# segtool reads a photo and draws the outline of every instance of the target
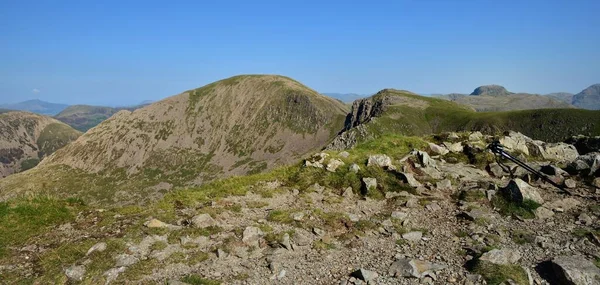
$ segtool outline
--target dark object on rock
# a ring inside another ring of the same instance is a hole
[[[574,145],[580,155],[587,154],[591,152],[600,152],[600,136],[595,137],[579,136],[575,136],[566,140],[565,143]]]

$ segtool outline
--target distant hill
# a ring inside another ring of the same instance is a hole
[[[30,100],[18,103],[10,104],[1,104],[0,107],[1,109],[5,109],[22,111],[26,111],[34,113],[46,115],[53,116],[59,113],[63,110],[69,106],[65,104],[60,104],[47,102],[35,99],[37,100]]]
[[[359,99],[364,98],[369,96],[364,94],[348,93],[321,93],[324,95],[333,98],[337,99],[345,103],[351,103],[356,100]]]
[[[68,107],[54,117],[80,131],[84,132],[96,126],[119,111],[124,110],[132,111],[145,106],[143,105],[128,107],[119,107],[117,108],[100,106],[80,105],[73,105]]]
[[[37,165],[40,160],[79,137],[81,133],[64,124],[52,118],[42,115],[18,111],[6,112],[0,115],[0,179],[14,173],[29,169]]]
[[[587,109],[596,110],[600,110],[600,84],[595,84],[585,89],[579,93],[573,96],[572,104],[580,108]]]
[[[574,94],[566,92],[558,92],[554,93],[547,94],[544,96],[547,96],[566,103],[568,104],[572,104]]]
[[[263,172],[278,166],[297,162],[309,153],[320,150],[330,142],[343,127],[348,108],[337,100],[324,96],[292,79],[274,75],[244,75],[226,79],[170,97],[132,112],[123,110],[87,132],[77,140],[46,159],[35,170],[0,183],[0,195],[13,195],[28,187],[40,188],[43,182],[47,189],[56,189],[57,194],[65,196],[75,193],[91,203],[119,204],[142,203],[160,196],[172,187],[202,184],[212,180],[229,176]],[[24,188],[23,181],[30,185]]]
[[[571,104],[563,101],[551,96],[544,96],[536,94],[520,93],[510,92],[500,85],[485,85],[477,88],[469,95],[456,93],[435,97],[448,100],[471,107],[477,111],[500,111],[523,110],[537,109],[558,108],[575,108]]]

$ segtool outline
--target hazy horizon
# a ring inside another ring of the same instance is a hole
[[[385,88],[403,89],[422,94],[471,93],[478,85],[503,84],[509,91],[542,94],[557,92],[577,93],[592,84],[600,83],[600,38],[594,36],[600,29],[600,19],[594,13],[600,9],[599,1],[527,1],[526,5],[519,1],[374,1],[369,2],[335,1],[303,1],[293,2],[267,1],[210,3],[191,1],[164,2],[158,1],[98,1],[4,1],[0,3],[0,97],[0,103],[13,103],[34,99],[59,103],[121,106],[137,104],[146,100],[157,100],[228,77],[240,74],[279,74],[291,77],[320,92],[371,94]]]

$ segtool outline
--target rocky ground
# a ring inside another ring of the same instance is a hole
[[[54,230],[18,250],[19,254],[8,263],[0,263],[0,274],[18,279],[34,278],[39,283],[133,284],[348,284],[600,284],[600,210],[597,172],[600,165],[600,155],[594,153],[581,155],[571,145],[536,142],[514,132],[501,140],[507,149],[530,161],[530,165],[548,174],[551,179],[565,186],[570,195],[507,162],[515,177],[490,160],[483,166],[464,161],[462,155],[491,156],[484,150],[486,138],[476,133],[460,137],[451,133],[425,148],[399,157],[393,153],[370,154],[365,162],[347,163],[352,152],[329,152],[316,155],[306,161],[304,168],[323,173],[361,173],[368,168],[377,168],[402,182],[390,185],[386,180],[362,176],[360,187],[332,188],[315,183],[301,190],[280,180],[267,180],[253,183],[243,195],[232,195],[191,207],[182,202],[170,218],[100,209],[81,212],[75,221],[57,226]],[[66,251],[71,244],[79,246],[81,253],[71,255],[71,260],[62,260],[55,275],[50,274],[46,253]],[[548,165],[561,165],[566,171]]]

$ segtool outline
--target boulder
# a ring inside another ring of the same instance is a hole
[[[436,264],[425,261],[414,259],[409,259],[403,258],[395,261],[390,267],[388,273],[391,276],[401,278],[399,277],[404,277],[423,278],[427,276],[435,276],[435,272],[448,268],[446,265]]]
[[[338,159],[332,159],[328,162],[326,170],[331,172],[335,172],[337,169],[339,167],[345,164],[344,163],[344,162]]]
[[[242,242],[248,246],[252,246],[257,247],[259,246],[259,242],[260,238],[265,234],[259,228],[250,226],[251,227],[246,227],[243,233]]]
[[[386,169],[392,166],[393,166],[392,161],[392,160],[389,156],[381,154],[376,154],[378,155],[370,155],[368,159],[367,166],[378,166]]]
[[[285,248],[289,250],[293,249],[292,248],[289,234],[287,233],[285,233],[282,238],[281,245]]]
[[[552,265],[556,280],[561,284],[585,285],[596,284],[600,284],[600,268],[596,267],[594,263],[581,256],[558,256],[552,260]]]
[[[399,175],[402,180],[410,186],[415,188],[420,187],[423,185],[415,179],[413,175],[409,173],[399,172],[398,173]]]
[[[478,131],[477,131],[470,134],[468,140],[472,142],[475,141],[481,141],[484,137],[482,133]]]
[[[494,162],[489,164],[488,167],[489,172],[495,177],[497,178],[501,178],[510,174],[503,169],[499,164]]]
[[[531,200],[536,202],[540,204],[544,204],[544,201],[539,193],[536,188],[528,184],[520,179],[517,178],[510,181],[506,187],[502,189],[503,193],[512,201],[519,203],[521,203],[525,200]]]
[[[354,195],[352,187],[347,187],[342,194],[343,197],[346,198],[350,199],[354,197]]]
[[[417,242],[421,240],[422,238],[422,232],[416,231],[412,231],[414,232],[410,232],[403,234],[402,233],[402,238],[412,242]]]
[[[346,151],[343,151],[339,153],[339,156],[345,158],[349,157],[350,154]]]
[[[529,150],[528,143],[533,141],[528,137],[518,132],[511,131],[505,136],[499,139],[500,144],[504,146],[508,151],[517,151],[526,155],[530,155]]]
[[[485,253],[478,259],[489,262],[495,264],[501,265],[514,264],[521,259],[521,255],[518,251],[510,249],[493,249]]]
[[[438,144],[429,143],[429,148],[432,153],[439,155],[444,155],[450,152],[449,151],[449,150],[444,147],[437,145]]]
[[[576,188],[577,184],[575,180],[571,179],[566,179],[564,182],[564,186],[570,189]]]
[[[358,173],[360,170],[360,168],[357,164],[353,163],[354,164],[350,165],[349,169],[351,172]]]
[[[543,207],[539,207],[535,210],[535,214],[536,218],[541,219],[541,220],[551,218],[554,214],[555,213],[551,210],[547,208],[542,206]]]
[[[443,144],[450,152],[457,153],[462,153],[464,148],[461,142],[453,143],[448,142],[444,142]]]
[[[593,137],[579,136],[575,136],[565,141],[566,143],[574,145],[577,150],[580,154],[586,154],[592,152],[600,152],[600,136]]]
[[[595,152],[593,153],[589,153],[578,157],[566,167],[568,172],[576,174],[578,173],[580,174],[592,176],[600,174],[600,153]]]
[[[201,214],[194,216],[191,221],[192,225],[197,228],[203,228],[215,226],[217,225],[216,221],[208,214]]]
[[[86,270],[84,266],[79,265],[75,266],[75,265],[70,267],[65,270],[65,274],[68,278],[69,280],[76,281],[82,281],[84,276],[86,272]]]
[[[423,167],[435,167],[436,165],[435,161],[432,159],[431,158],[428,153],[422,151],[418,151],[417,153],[417,157],[420,163]]]
[[[364,184],[366,190],[369,191],[377,188],[377,182],[376,178],[372,178],[367,177],[363,178],[362,179],[362,180]]]
[[[577,149],[572,145],[564,143],[550,143],[543,145],[542,157],[547,160],[551,160],[563,162],[571,162],[575,160],[579,155]]]

